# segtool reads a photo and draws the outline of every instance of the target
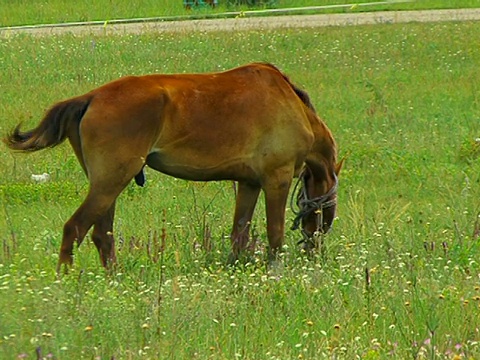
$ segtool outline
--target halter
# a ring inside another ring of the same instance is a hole
[[[300,175],[298,180],[295,185],[291,198],[290,205],[293,212],[296,215],[292,225],[291,230],[295,230],[299,228],[301,220],[313,213],[317,214],[317,229],[317,233],[322,225],[322,210],[336,205],[336,198],[328,199],[337,193],[338,179],[334,171],[334,178],[334,184],[327,193],[321,196],[311,199],[308,196],[304,170]],[[294,206],[294,197],[297,192],[297,199],[298,211]],[[298,189],[300,182],[302,182],[302,187]],[[308,237],[304,232],[304,236]]]

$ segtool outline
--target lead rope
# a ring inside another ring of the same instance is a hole
[[[322,209],[336,205],[336,199],[326,200],[337,192],[338,179],[334,173],[335,182],[331,189],[324,195],[309,200],[306,188],[305,171],[302,171],[294,187],[290,201],[290,206],[295,216],[291,230],[295,230],[299,228],[302,219],[308,216],[314,211],[317,215],[317,232],[320,228],[322,223],[319,224],[319,216],[323,220]],[[296,192],[298,210],[294,207],[294,198]],[[300,182],[303,182],[301,189],[298,189]]]

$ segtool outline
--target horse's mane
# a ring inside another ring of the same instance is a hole
[[[295,93],[302,101],[305,105],[315,113],[316,113],[316,111],[313,105],[307,92],[301,89],[290,81],[289,77],[285,74],[278,68],[274,65],[270,63],[261,63],[264,65],[268,67],[272,68],[278,72],[290,86]]]
[[[327,158],[331,158],[334,165],[336,161],[336,150],[335,141],[330,131],[324,122],[319,118],[307,92],[301,89],[292,83],[287,75],[286,75],[279,69],[274,65],[270,63],[263,63],[263,65],[269,67],[278,72],[289,85],[295,93],[301,100],[315,115],[323,128],[328,139],[330,139],[330,143],[333,146],[326,146],[329,142],[320,142],[322,143],[320,152],[324,154]]]

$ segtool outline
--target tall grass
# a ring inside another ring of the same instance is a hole
[[[180,16],[206,16],[227,11],[238,11],[252,9],[261,9],[266,7],[279,8],[290,8],[306,6],[316,6],[337,5],[371,3],[376,1],[362,0],[358,1],[344,0],[275,0],[260,2],[256,7],[250,8],[245,5],[234,5],[235,1],[220,0],[219,5],[214,9],[208,6],[195,7],[189,10],[183,6],[183,0],[144,0],[139,4],[128,0],[110,1],[104,0],[95,2],[82,0],[78,1],[61,0],[37,1],[20,1],[0,0],[0,27],[39,24],[91,21],[110,21],[116,19]],[[415,0],[408,3],[403,3],[363,7],[351,8],[339,8],[319,10],[321,12],[369,11],[382,10],[403,10],[449,8],[469,8],[480,7],[480,0]]]
[[[480,183],[479,132],[480,117],[478,75],[480,48],[472,46],[478,39],[477,23],[448,23],[229,33],[154,34],[139,36],[33,38],[19,35],[0,42],[2,97],[0,103],[0,133],[4,134],[21,120],[27,128],[36,124],[47,106],[66,97],[79,94],[122,75],[223,70],[250,61],[272,61],[309,92],[314,104],[337,138],[341,155],[348,157],[340,178],[338,219],[326,242],[324,256],[306,260],[297,249],[298,232],[288,231],[282,268],[267,270],[262,257],[266,240],[263,200],[256,211],[252,262],[235,269],[226,269],[234,195],[231,183],[190,183],[149,171],[146,189],[130,185],[118,201],[115,229],[119,264],[117,271],[107,274],[99,266],[97,251],[88,239],[75,253],[75,267],[69,275],[57,281],[54,272],[63,224],[86,195],[86,181],[69,146],[30,155],[15,155],[0,147],[0,243],[0,358],[34,357],[35,349],[58,359],[192,359],[287,359],[352,358],[373,359],[475,359],[480,357],[479,214]],[[30,174],[51,173],[50,183],[31,184]]]

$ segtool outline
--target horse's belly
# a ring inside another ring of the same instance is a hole
[[[203,156],[197,153],[185,154],[167,154],[161,151],[155,151],[148,154],[146,162],[148,166],[160,172],[179,178],[196,181],[231,180],[248,180],[255,181],[256,174],[247,158],[237,157],[226,158],[211,155],[219,155],[214,152],[209,156]]]

